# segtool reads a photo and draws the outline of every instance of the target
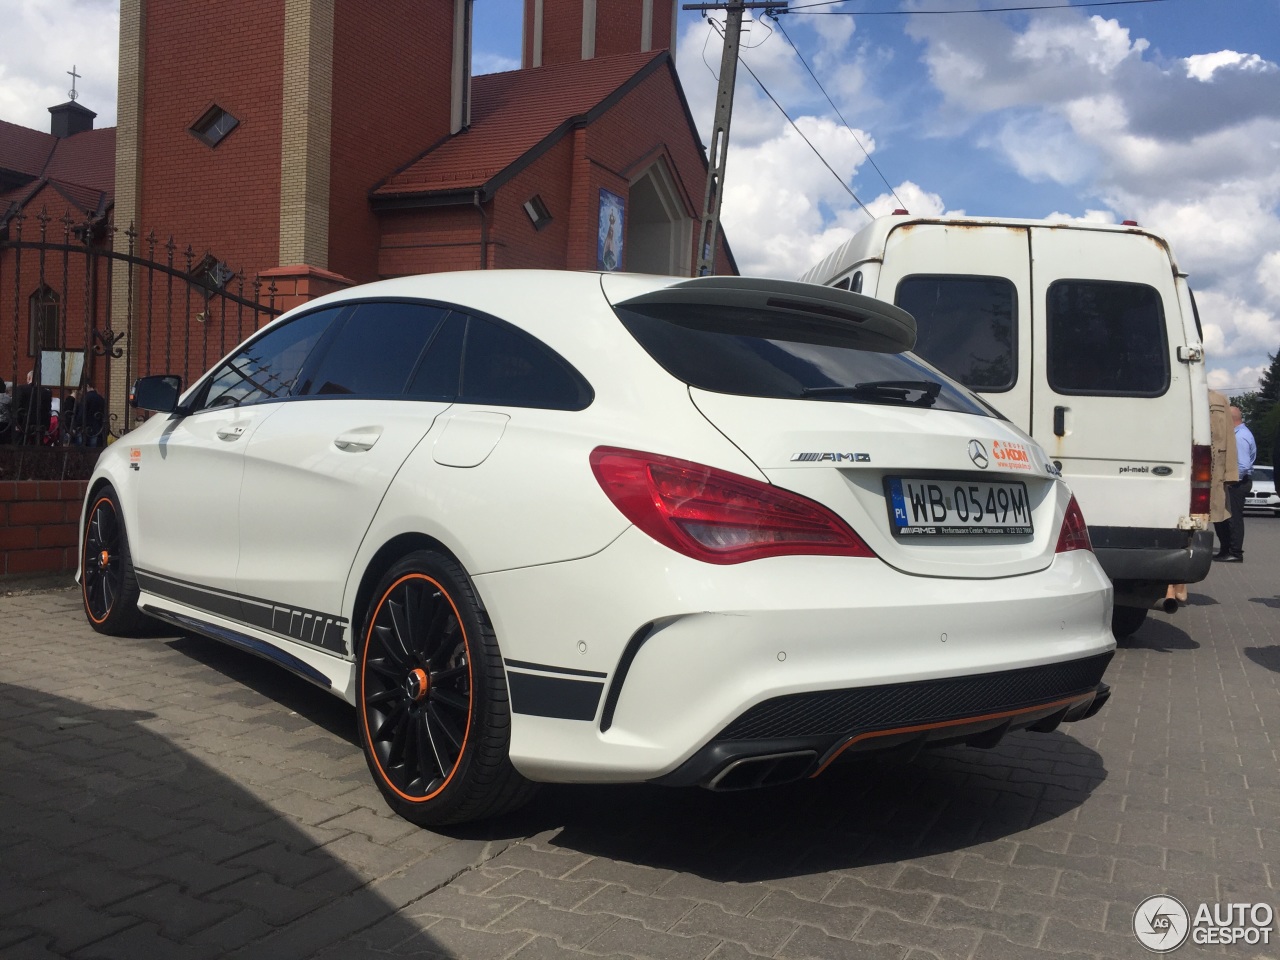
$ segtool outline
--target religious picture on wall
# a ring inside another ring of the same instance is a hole
[[[620,196],[602,188],[600,192],[597,257],[597,269],[609,271],[617,271],[622,269],[622,258],[625,200]]]

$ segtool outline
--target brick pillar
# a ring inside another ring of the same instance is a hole
[[[114,208],[113,221],[118,229],[114,241],[115,251],[126,252],[128,242],[123,232],[133,223],[137,223],[140,208],[142,109],[146,0],[120,0],[119,62]],[[141,334],[137,316],[136,269],[118,260],[113,267],[111,297],[111,325],[114,332],[127,334],[117,345],[123,347],[131,343],[136,357]],[[106,359],[92,358],[97,386],[107,399],[109,415],[116,417],[109,426],[114,433],[124,432],[128,409],[127,398],[135,371],[129,369],[123,358],[111,361],[109,378],[103,375]],[[132,319],[130,313],[130,276],[135,280]]]
[[[276,289],[274,296],[275,306],[282,310],[290,310],[318,297],[353,286],[354,282],[344,276],[304,264],[274,267],[259,274],[264,288],[273,283]]]
[[[328,267],[333,63],[334,0],[285,0],[283,110],[281,141],[281,175],[279,260],[286,264],[304,263],[324,269]]]
[[[566,270],[596,270],[596,235],[599,203],[598,187],[594,186],[591,163],[587,156],[587,131],[585,127],[577,127],[573,132],[573,141],[571,165],[571,192],[569,208],[569,227],[567,233],[567,246],[564,259]]]

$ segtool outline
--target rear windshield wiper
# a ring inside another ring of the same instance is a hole
[[[805,397],[841,397],[864,398],[876,401],[931,407],[940,393],[942,385],[934,381],[887,380],[857,383],[849,386],[829,386],[805,388],[800,394]],[[912,392],[920,395],[914,399],[907,399]]]

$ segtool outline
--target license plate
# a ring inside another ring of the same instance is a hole
[[[1000,536],[1033,534],[1033,527],[1025,484],[1019,481],[1007,483],[889,477],[893,532],[900,537],[929,536]]]

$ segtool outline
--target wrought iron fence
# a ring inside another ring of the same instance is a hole
[[[0,419],[0,441],[23,445],[102,444],[132,428],[138,419],[127,403],[127,390],[138,375],[176,372],[188,384],[254,330],[279,314],[276,285],[235,270],[206,254],[199,256],[190,244],[181,250],[172,236],[162,241],[153,230],[143,235],[131,224],[121,231],[109,220],[76,221],[68,214],[56,220],[44,209],[32,217],[20,212],[0,228],[0,370],[9,352],[8,430]]]

